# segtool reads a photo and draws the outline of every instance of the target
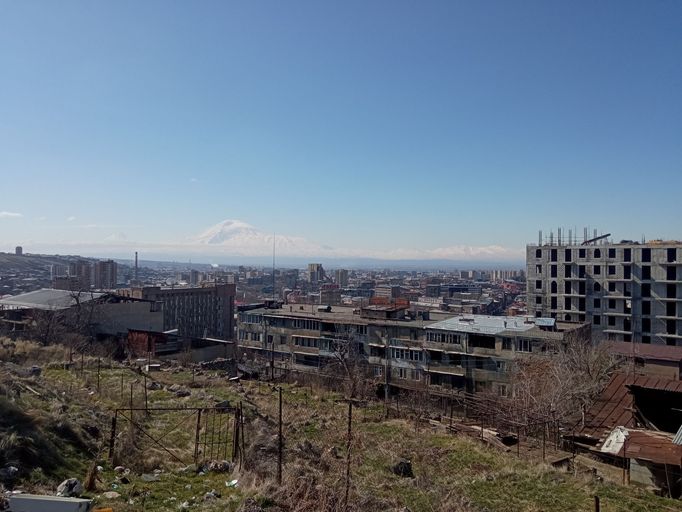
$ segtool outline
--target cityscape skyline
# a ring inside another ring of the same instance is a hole
[[[682,182],[681,34],[676,23],[682,13],[682,4],[663,1],[650,6],[635,2],[549,4],[544,2],[471,4],[434,2],[422,7],[400,2],[327,6],[311,3],[292,9],[276,4],[205,3],[203,10],[179,4],[4,3],[0,8],[0,54],[5,78],[0,84],[0,178],[18,191],[0,199],[0,240],[8,251],[17,244],[45,248],[126,248],[132,245],[160,249],[181,245],[223,219],[236,219],[265,233],[305,240],[305,244],[350,255],[405,257],[496,253],[523,261],[523,246],[551,226],[596,226],[625,238],[682,238],[676,194]],[[639,209],[636,193],[654,187],[656,200]]]

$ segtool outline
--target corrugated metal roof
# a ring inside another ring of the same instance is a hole
[[[106,295],[105,293],[85,292],[74,292],[65,290],[49,289],[38,290],[10,297],[0,300],[0,306],[47,310],[60,310],[67,309],[76,305],[86,303]]]
[[[673,443],[673,437],[670,433],[640,429],[626,429],[622,427],[616,427],[609,435],[599,451],[612,454],[618,457],[626,457],[630,459],[646,460],[655,463],[679,466],[682,460],[682,447]]]
[[[524,332],[538,326],[549,327],[554,325],[556,319],[548,318],[544,318],[509,316],[469,315],[459,315],[454,317],[431,324],[428,328],[458,332],[494,335],[498,334],[504,331],[517,332]]]
[[[673,439],[673,444],[680,445],[682,445],[682,425],[681,425]]]
[[[645,359],[649,359],[671,361],[682,361],[682,347],[665,345],[624,342],[608,342],[608,347],[611,352],[628,357],[633,357]]]
[[[682,381],[638,375],[634,376],[619,372],[613,374],[609,383],[585,415],[585,426],[581,429],[582,434],[599,439],[616,426],[635,427],[635,419],[633,414],[634,400],[630,387],[636,387],[682,393]]]

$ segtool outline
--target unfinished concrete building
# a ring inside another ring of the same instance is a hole
[[[606,235],[592,238],[579,243],[571,237],[567,244],[559,235],[555,240],[553,236],[537,245],[527,245],[527,296],[529,313],[536,316],[549,317],[571,322],[589,322],[592,326],[594,340],[607,340],[675,345],[682,344],[682,280],[679,269],[682,264],[682,241],[651,241],[643,244],[631,241],[611,242]]]

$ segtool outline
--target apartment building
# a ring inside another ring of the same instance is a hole
[[[277,309],[261,308],[240,312],[238,316],[238,339],[240,350],[255,355],[266,355],[275,359],[279,366],[307,370],[322,368],[335,358],[335,345],[349,342],[353,344],[352,351],[365,359],[371,343],[380,343],[388,336],[418,339],[423,323],[406,317],[407,308],[396,306],[368,306],[364,308],[337,306],[300,305],[296,304]]]
[[[608,242],[603,238],[581,244],[562,245],[560,241],[527,246],[527,296],[529,313],[536,316],[549,317],[568,322],[586,322],[591,323],[594,341],[607,340],[673,345],[682,345],[682,280],[679,268],[682,264],[682,242],[655,241],[644,243],[625,241],[618,243]]]
[[[179,335],[199,338],[212,337],[230,341],[234,336],[234,303],[236,291],[236,284],[212,284],[207,286],[193,287],[170,287],[148,286],[117,291],[122,295],[163,303],[164,321],[164,330],[177,329]]]
[[[108,289],[115,289],[118,281],[117,274],[118,266],[116,262],[112,260],[104,260],[102,261],[97,261],[94,266],[94,287],[101,290]]]
[[[590,325],[566,324],[551,318],[517,317],[499,317],[476,315],[454,316],[450,314],[430,312],[422,316],[409,314],[405,307],[398,305],[372,305],[360,308],[295,306],[290,305],[280,309],[261,308],[240,312],[238,322],[239,354],[264,358],[273,361],[275,367],[313,371],[323,368],[337,357],[334,346],[349,339],[354,343],[353,352],[361,358],[368,375],[393,388],[412,390],[427,390],[432,393],[447,395],[457,391],[486,391],[505,395],[509,393],[514,359],[532,353],[543,353],[549,344],[589,341]]]

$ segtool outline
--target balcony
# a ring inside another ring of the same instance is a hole
[[[300,354],[304,354],[319,355],[320,349],[316,347],[294,346],[291,347],[291,352]]]
[[[429,365],[424,371],[431,373],[436,373],[449,375],[464,376],[466,375],[466,371],[463,367],[459,366],[451,365]]]
[[[430,341],[423,341],[419,343],[424,349],[444,352],[453,353],[466,353],[465,349],[463,344],[446,343],[442,343]]]

